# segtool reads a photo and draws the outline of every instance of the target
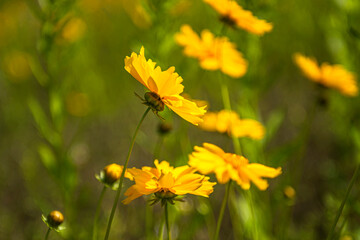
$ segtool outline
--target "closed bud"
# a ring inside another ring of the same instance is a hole
[[[168,123],[161,122],[158,126],[158,132],[159,134],[164,135],[168,133],[172,130],[172,125]]]
[[[119,179],[120,179],[122,171],[123,170],[121,166],[117,164],[114,163],[109,165],[104,168],[105,180],[104,178],[105,183],[109,184],[110,185],[112,184]]]
[[[57,228],[62,222],[63,224],[64,218],[64,217],[62,213],[59,211],[55,210],[51,212],[50,212],[48,216],[47,217],[47,221],[50,226],[50,227],[55,228]]]

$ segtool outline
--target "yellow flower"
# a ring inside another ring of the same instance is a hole
[[[179,195],[190,194],[208,197],[209,194],[213,192],[213,186],[217,183],[209,182],[209,177],[194,173],[196,170],[188,166],[183,166],[174,168],[170,166],[168,162],[164,161],[160,163],[156,159],[154,162],[156,168],[148,167],[144,167],[141,169],[132,168],[127,170],[134,176],[135,184],[128,189],[125,193],[126,199],[122,201],[124,204],[128,204],[135,199],[143,195],[148,195],[154,193],[159,198],[172,199]]]
[[[207,70],[216,70],[220,69],[224,73],[232,77],[237,78],[242,76],[246,73],[248,64],[246,60],[243,58],[241,53],[236,50],[236,45],[232,43],[225,37],[220,37],[216,38],[211,32],[207,30],[203,30],[201,34],[201,39],[192,29],[189,25],[183,25],[181,28],[181,32],[175,35],[176,42],[180,45],[185,47],[184,51],[185,55],[196,58],[199,60],[201,67]]]
[[[227,182],[231,179],[236,182],[244,189],[250,189],[250,182],[252,182],[261,190],[267,190],[268,184],[266,180],[262,179],[262,177],[273,178],[281,174],[281,168],[277,168],[277,169],[269,167],[256,163],[250,163],[245,157],[234,154],[224,152],[221,148],[209,143],[204,143],[202,147],[195,146],[194,151],[189,157],[189,165],[197,169],[200,173],[204,174],[215,173],[219,183],[223,184]]]
[[[207,3],[218,12],[221,16],[221,20],[231,25],[235,25],[240,28],[257,35],[262,35],[267,32],[271,31],[273,27],[271,23],[269,23],[264,20],[259,19],[254,16],[251,11],[245,10],[234,1],[232,0],[203,0]]]
[[[349,96],[354,96],[358,95],[358,88],[355,75],[350,72],[346,70],[340,65],[330,65],[327,63],[323,63],[320,67],[315,59],[306,57],[298,53],[294,54],[294,61],[302,71],[304,75],[314,82],[321,84],[327,87],[332,88],[339,90],[343,94]]]
[[[259,122],[255,120],[249,119],[240,119],[237,113],[233,111],[223,110],[219,112],[208,112],[204,115],[203,119],[204,121],[198,126],[202,129],[208,131],[217,131],[221,133],[227,133],[231,136],[238,137],[248,137],[254,139],[262,139],[265,133],[265,129],[263,125]]]
[[[180,95],[185,87],[181,84],[183,80],[175,71],[175,67],[171,67],[163,72],[159,66],[155,68],[156,63],[149,59],[147,61],[144,55],[144,48],[142,47],[139,55],[133,52],[130,57],[125,57],[125,70],[129,72],[132,76],[151,91],[150,93],[145,93],[146,104],[151,106],[154,111],[162,111],[164,108],[164,104],[184,119],[197,126],[202,121],[201,117],[206,113],[205,107],[199,107],[193,102],[186,99]]]

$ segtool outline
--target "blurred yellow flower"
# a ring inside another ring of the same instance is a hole
[[[79,92],[70,92],[66,97],[66,108],[69,113],[74,116],[79,117],[83,117],[87,115],[89,113],[90,109],[90,101],[87,94]]]
[[[289,199],[294,199],[296,195],[296,192],[294,188],[290,186],[286,186],[283,191],[285,196]]]
[[[281,169],[280,167],[276,169],[256,163],[250,163],[245,157],[230,153],[226,153],[220,148],[215,145],[208,143],[204,143],[203,147],[195,146],[194,151],[189,157],[189,165],[197,169],[200,173],[204,174],[215,173],[219,183],[223,184],[227,182],[231,179],[236,182],[244,189],[250,189],[250,182],[252,182],[261,190],[266,190],[268,186],[268,182],[261,177],[274,178],[281,174]]]
[[[6,72],[9,76],[12,81],[16,82],[20,82],[30,77],[32,73],[30,66],[29,61],[30,56],[26,53],[18,51],[14,51],[10,53],[6,55],[5,55],[3,64]]]
[[[135,199],[143,195],[148,195],[154,193],[157,198],[164,199],[169,199],[170,201],[179,195],[191,194],[206,197],[213,192],[213,186],[217,183],[209,182],[209,177],[194,173],[196,170],[186,165],[184,166],[174,168],[170,166],[168,162],[164,161],[160,163],[156,159],[154,162],[156,168],[148,167],[144,167],[141,169],[128,169],[128,172],[134,176],[135,184],[128,189],[125,193],[126,199],[122,201],[124,204],[128,204]]]
[[[62,38],[68,42],[72,43],[77,41],[84,35],[86,28],[86,24],[82,19],[78,18],[75,17],[75,18],[70,19],[65,25],[62,30]]]
[[[233,25],[237,25],[236,26],[254,34],[258,35],[262,35],[267,32],[271,31],[273,27],[271,23],[269,23],[264,20],[259,19],[254,16],[251,11],[245,10],[234,1],[232,0],[203,0],[218,12],[221,16],[221,20],[228,24]]]
[[[217,131],[221,133],[225,133],[225,132],[231,136],[238,137],[248,137],[254,139],[262,139],[265,133],[265,129],[263,125],[259,122],[255,120],[249,119],[241,119],[236,112],[227,110],[222,110],[219,112],[207,112],[203,118],[203,122],[198,126],[202,129],[208,131]]]
[[[306,57],[299,53],[295,53],[294,56],[294,60],[305,76],[311,80],[315,82],[323,85],[327,87],[332,88],[339,90],[343,94],[349,96],[354,96],[358,95],[358,88],[355,75],[353,73],[349,72],[340,65],[330,65],[327,63],[322,63],[320,67],[315,59]]]
[[[207,70],[217,70],[219,69],[224,73],[232,77],[237,78],[242,76],[246,73],[248,64],[240,52],[236,50],[236,45],[232,43],[225,37],[220,37],[216,38],[209,30],[203,30],[201,34],[201,39],[192,29],[189,25],[183,25],[180,32],[175,35],[176,42],[185,48],[184,51],[185,55],[196,58],[199,60],[201,67]]]
[[[183,80],[175,71],[175,67],[171,67],[163,72],[159,66],[155,67],[156,63],[149,59],[147,61],[144,55],[144,48],[142,47],[139,55],[133,52],[130,57],[125,57],[125,70],[129,72],[132,76],[151,91],[145,94],[146,104],[151,107],[155,112],[164,110],[164,105],[167,106],[181,117],[186,120],[195,125],[197,125],[202,121],[201,117],[206,113],[205,107],[199,107],[193,102],[186,99],[180,95],[185,87],[181,84]]]

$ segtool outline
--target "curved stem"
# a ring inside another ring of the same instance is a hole
[[[218,240],[219,238],[219,234],[221,225],[225,210],[229,197],[230,189],[232,180],[231,182],[231,180],[227,183],[225,195],[223,199],[220,211],[219,216],[217,223],[216,230],[214,237],[214,240]]]
[[[171,240],[171,235],[169,222],[168,213],[168,204],[166,201],[165,206],[165,218],[166,226],[167,230],[168,240]]]
[[[47,240],[50,232],[51,230],[51,228],[48,228],[48,229],[45,236],[45,240]]]
[[[116,195],[112,209],[107,227],[106,234],[104,240],[107,240],[109,236],[112,223],[117,205],[120,195],[122,187],[123,181],[127,167],[132,151],[135,141],[137,134],[141,125],[147,114],[150,110],[152,108],[148,107],[146,111],[144,113],[138,125],[132,138],[130,147],[128,153],[123,169],[120,179],[118,190],[117,189]]]
[[[97,239],[97,224],[100,211],[103,198],[106,191],[106,186],[104,186],[100,195],[97,205],[95,214],[94,219],[93,228],[93,232],[92,239],[95,240]]]
[[[360,167],[360,164],[358,164],[353,175],[349,185],[346,192],[345,196],[339,208],[336,216],[332,226],[328,235],[327,240],[331,240],[332,239],[334,234],[335,228],[340,217],[349,195],[352,188],[358,175]]]

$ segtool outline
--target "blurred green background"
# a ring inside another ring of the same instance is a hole
[[[144,87],[124,70],[124,58],[144,46],[146,57],[156,61],[164,70],[173,65],[184,80],[185,91],[193,98],[207,101],[211,112],[223,109],[222,99],[219,90],[219,73],[206,71],[200,68],[198,62],[183,55],[182,48],[175,43],[174,36],[182,24],[190,24],[197,33],[206,28],[218,36],[222,25],[215,10],[199,0],[77,0],[0,0],[0,159],[0,239],[42,239],[47,231],[40,217],[57,208],[64,213],[66,230],[59,234],[51,232],[50,239],[90,239],[96,204],[103,186],[93,177],[109,163],[123,164],[136,125],[146,108],[134,94],[144,95]],[[248,74],[239,79],[226,78],[229,87],[232,105],[242,118],[252,118],[261,121],[268,131],[263,141],[240,139],[244,154],[250,161],[283,168],[283,174],[270,182],[270,188],[264,192],[251,188],[255,209],[255,220],[251,215],[245,192],[236,186],[224,218],[220,239],[251,239],[251,232],[255,225],[260,239],[325,239],[355,168],[359,162],[360,136],[360,103],[358,97],[348,98],[333,90],[322,91],[303,76],[291,59],[294,52],[316,57],[319,61],[339,64],[360,76],[360,2],[356,0],[240,0],[239,4],[259,17],[273,23],[273,31],[259,37],[238,29],[228,29],[225,33],[249,62]],[[172,127],[172,131],[165,136],[160,136],[157,130],[160,120],[150,113],[140,130],[130,162],[129,167],[153,166],[155,146],[162,142],[159,160],[166,160],[176,166],[186,164],[194,146],[207,142],[217,144],[228,152],[233,152],[232,141],[227,136],[202,131],[169,111],[161,114]],[[211,239],[225,187],[217,183],[209,199],[190,196],[169,210],[175,239]],[[119,204],[110,239],[157,239],[162,211],[159,205],[146,210],[144,199],[139,199],[126,206]],[[338,225],[336,239],[360,239],[360,188],[357,180]],[[103,203],[99,234],[102,239],[115,193],[108,189]],[[288,196],[285,191],[290,186],[296,190],[295,197]]]

